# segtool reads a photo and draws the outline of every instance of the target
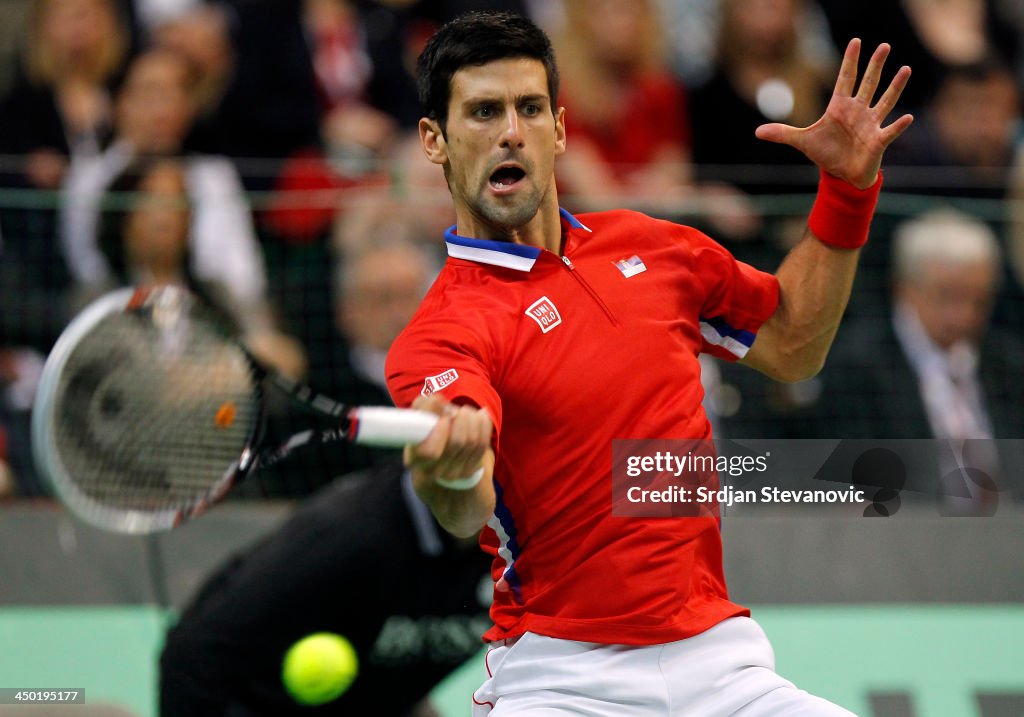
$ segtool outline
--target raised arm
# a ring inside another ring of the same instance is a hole
[[[822,170],[818,194],[803,240],[789,253],[777,272],[781,298],[775,314],[760,328],[757,339],[743,362],[777,380],[791,382],[811,377],[822,368],[849,299],[861,247],[865,241],[881,183],[880,168],[884,151],[914,120],[908,114],[883,127],[883,123],[896,104],[910,76],[910,67],[902,66],[878,101],[872,105],[890,47],[883,43],[875,51],[857,88],[860,39],[853,39],[846,49],[833,95],[823,116],[807,129],[774,123],[763,125],[755,132],[760,139],[790,145],[803,153]]]

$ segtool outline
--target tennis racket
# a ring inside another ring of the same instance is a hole
[[[366,445],[396,447],[423,440],[438,420],[436,415],[421,411],[380,407],[349,407],[262,367],[241,344],[223,317],[184,288],[164,287],[152,289],[123,289],[102,296],[83,310],[63,331],[45,364],[33,409],[32,444],[37,465],[50,481],[58,498],[81,519],[100,528],[125,533],[149,533],[172,529],[186,519],[201,514],[248,474],[286,459],[294,450],[309,444],[348,441]],[[275,386],[312,413],[332,420],[329,428],[298,432],[280,445],[264,444],[264,399],[267,386]]]

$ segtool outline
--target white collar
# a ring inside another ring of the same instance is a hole
[[[485,240],[459,236],[456,232],[456,226],[454,225],[444,232],[449,257],[526,272],[531,271],[542,250],[536,247],[495,240]],[[582,229],[591,233],[591,229],[583,224],[565,209],[559,209],[562,224],[571,229]]]

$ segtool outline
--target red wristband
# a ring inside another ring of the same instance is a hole
[[[877,181],[870,187],[862,190],[822,170],[816,199],[808,220],[808,226],[817,239],[830,246],[843,249],[858,249],[867,242],[869,229],[882,185],[882,176],[880,171]]]

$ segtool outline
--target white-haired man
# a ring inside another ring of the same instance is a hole
[[[1002,275],[1002,252],[990,226],[956,209],[934,209],[900,224],[893,237],[892,300],[891,321],[853,324],[843,332],[824,377],[823,411],[841,405],[827,423],[831,435],[849,438],[939,438],[957,442],[1024,436],[1024,345],[1016,338],[992,327],[989,320]]]

